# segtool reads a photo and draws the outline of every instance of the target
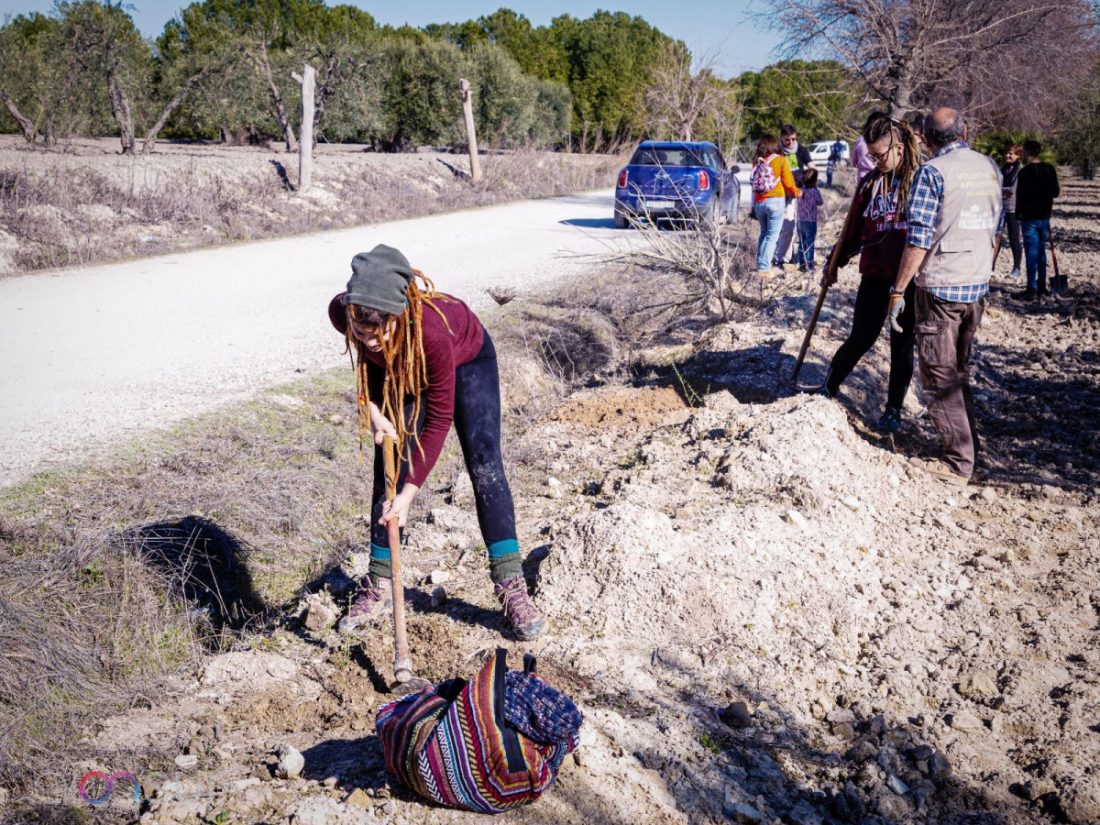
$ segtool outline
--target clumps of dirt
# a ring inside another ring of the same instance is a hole
[[[561,422],[595,428],[640,427],[649,428],[683,415],[687,407],[681,395],[670,387],[612,388],[582,392],[573,396],[552,414]]]

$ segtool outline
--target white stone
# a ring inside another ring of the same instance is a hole
[[[190,770],[196,767],[198,763],[198,756],[193,754],[180,754],[174,759],[175,764],[182,770]]]
[[[430,574],[429,578],[432,585],[439,585],[444,584],[450,580],[451,576],[450,572],[440,569],[433,569]]]
[[[280,758],[276,771],[277,775],[282,778],[291,779],[298,777],[301,773],[304,767],[304,758],[301,753],[292,746],[288,744],[283,744],[277,750],[277,754]]]
[[[809,524],[803,515],[794,509],[789,509],[786,514],[786,520],[803,531],[807,531]]]

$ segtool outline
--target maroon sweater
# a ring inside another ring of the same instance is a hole
[[[875,170],[864,179],[855,196],[859,200],[856,213],[846,233],[840,240],[840,264],[845,266],[856,253],[860,254],[859,270],[861,275],[894,283],[906,242],[906,225],[905,216],[897,214],[897,185],[887,189],[889,182],[883,181],[881,172]]]
[[[438,458],[453,420],[455,402],[456,368],[477,358],[484,341],[484,329],[478,318],[461,300],[438,292],[433,302],[446,318],[446,326],[437,312],[426,306],[423,311],[423,339],[428,381],[423,400],[424,424],[420,439],[423,454],[414,448],[412,463],[406,480],[420,488],[423,484]],[[371,401],[381,406],[385,364],[382,354],[367,350],[368,368],[368,392]],[[347,322],[343,291],[330,301],[328,312],[331,323],[342,335],[346,333]]]

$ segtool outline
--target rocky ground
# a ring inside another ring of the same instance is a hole
[[[935,452],[935,437],[914,391],[904,430],[890,439],[871,427],[881,408],[885,342],[856,371],[839,401],[791,393],[787,382],[814,293],[805,284],[757,318],[640,352],[621,379],[579,389],[512,434],[508,453],[529,577],[550,629],[531,645],[504,637],[479,546],[469,481],[461,472],[437,474],[432,504],[410,531],[407,557],[410,641],[418,674],[433,680],[472,673],[493,647],[537,653],[544,675],[578,700],[586,716],[584,744],[543,799],[509,818],[527,822],[646,823],[1094,823],[1100,821],[1100,646],[1100,536],[1097,438],[1100,235],[1094,185],[1070,180],[1055,220],[1060,260],[1073,292],[1040,304],[1018,303],[1003,255],[975,361],[976,396],[986,447],[975,484],[961,491],[923,473],[907,457]],[[140,815],[119,800],[95,816],[148,823],[240,823],[472,822],[474,816],[429,806],[387,781],[372,723],[388,692],[392,650],[386,622],[350,638],[331,629],[355,564],[321,579],[281,629],[243,649],[221,654],[159,698],[88,729],[89,748],[111,756],[79,768],[117,767],[131,754],[155,754]],[[848,272],[829,303],[803,380],[813,380],[845,332],[856,279]],[[277,764],[288,745],[305,757],[301,775],[280,779]]]

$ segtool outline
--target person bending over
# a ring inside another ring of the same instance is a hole
[[[356,370],[360,437],[372,431],[375,445],[370,567],[339,630],[348,631],[366,622],[384,601],[391,572],[387,525],[394,519],[403,527],[412,504],[436,462],[453,421],[472,484],[480,529],[487,549],[491,577],[505,617],[520,639],[531,640],[540,634],[546,622],[528,595],[516,533],[513,501],[504,470],[501,448],[499,374],[494,343],[476,315],[458,298],[436,291],[431,281],[394,248],[380,244],[371,251],[354,256],[348,288],[333,298],[327,307],[331,323],[343,335]],[[386,501],[382,443],[384,436],[396,440],[401,464],[394,501]]]

